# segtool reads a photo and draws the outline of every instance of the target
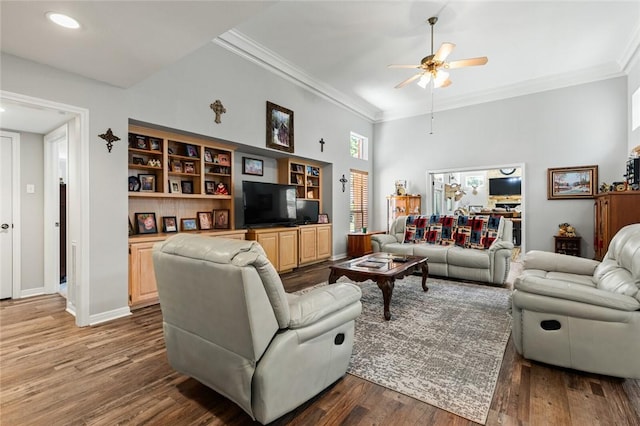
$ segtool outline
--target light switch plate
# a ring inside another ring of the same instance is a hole
[[[35,192],[35,185],[33,184],[27,184],[26,187],[26,192],[30,194],[36,193]]]

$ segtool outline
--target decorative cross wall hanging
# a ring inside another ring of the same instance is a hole
[[[319,142],[321,145],[321,152],[323,152],[323,150],[325,142],[322,137],[321,140]]]
[[[108,152],[111,152],[113,146],[113,142],[121,140],[120,139],[120,138],[114,135],[112,132],[111,128],[108,128],[108,129],[105,133],[98,135],[101,138],[106,141],[107,149],[108,147]]]
[[[345,186],[348,181],[345,177],[344,173],[339,181],[342,183],[342,192],[345,192],[346,188]]]
[[[226,109],[223,105],[220,100],[215,100],[215,102],[211,104],[210,105],[211,110],[212,109],[215,114],[215,120],[214,120],[217,124],[221,123],[221,114],[226,113]]]

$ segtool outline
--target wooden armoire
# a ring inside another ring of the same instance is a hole
[[[599,194],[595,196],[594,214],[595,220],[594,242],[595,256],[595,260],[602,260],[608,249],[609,244],[614,235],[623,227],[629,224],[636,223],[640,223],[640,191],[626,191],[622,192],[611,192]]]

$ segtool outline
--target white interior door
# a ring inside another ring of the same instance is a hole
[[[60,146],[67,146],[68,126],[65,124],[44,136],[44,155],[45,159],[44,172],[45,187],[44,198],[44,243],[45,251],[44,255],[45,263],[44,267],[45,293],[54,293],[59,291],[60,275],[60,197]]]
[[[0,135],[0,299],[13,297],[13,235],[12,202],[13,198],[12,189],[12,138],[4,135]]]

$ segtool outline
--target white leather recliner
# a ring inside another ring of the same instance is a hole
[[[324,286],[299,296],[285,293],[279,276],[257,242],[208,237],[191,234],[178,234],[154,246],[153,260],[163,318],[163,326],[169,362],[177,371],[192,377],[236,403],[254,419],[266,424],[292,410],[314,396],[340,378],[346,373],[352,351],[355,318],[361,313],[361,289],[353,284],[343,283]]]
[[[619,377],[640,379],[640,223],[623,227],[614,237],[602,262],[560,254],[537,251],[528,252],[524,258],[524,273],[515,280],[512,301],[513,320],[512,324],[513,338],[517,351],[526,358],[554,365],[595,373]]]

